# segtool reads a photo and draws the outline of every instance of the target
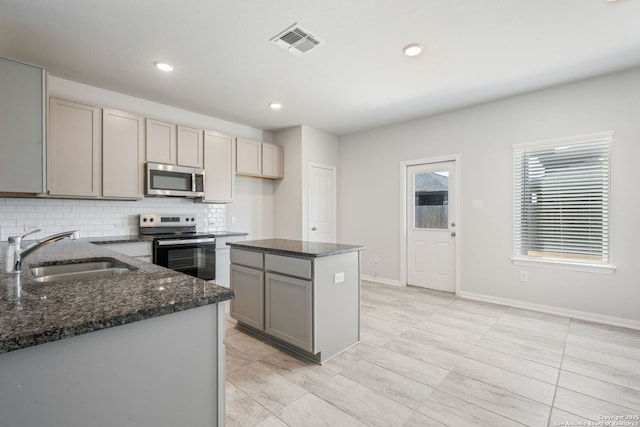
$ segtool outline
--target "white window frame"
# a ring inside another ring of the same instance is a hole
[[[605,273],[612,273],[615,269],[611,262],[610,239],[609,235],[610,201],[611,187],[610,183],[611,169],[611,160],[610,151],[614,133],[609,131],[600,133],[517,144],[513,145],[514,171],[514,255],[512,259],[514,264],[519,265]],[[603,159],[603,166],[607,167],[606,181],[604,190],[607,197],[602,203],[603,219],[603,230],[602,247],[606,257],[603,261],[576,258],[570,251],[564,253],[565,243],[557,243],[558,239],[544,238],[540,240],[554,241],[554,245],[560,245],[562,249],[558,252],[546,252],[529,249],[528,254],[522,254],[526,250],[528,237],[523,237],[526,233],[527,224],[523,224],[522,207],[526,193],[523,189],[522,174],[524,155],[538,152],[542,154],[551,150],[561,150],[580,147],[588,147],[590,144],[606,144],[608,153]],[[552,255],[556,253],[560,256]]]

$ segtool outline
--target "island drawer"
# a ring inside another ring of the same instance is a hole
[[[263,253],[232,248],[231,250],[230,259],[232,264],[238,264],[261,269],[264,267]]]
[[[270,254],[265,254],[265,269],[269,271],[281,273],[287,275],[308,279],[312,278],[312,265],[311,260]]]

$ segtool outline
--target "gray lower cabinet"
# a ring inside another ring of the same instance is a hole
[[[265,332],[273,336],[309,352],[313,351],[312,322],[312,281],[295,278],[273,273],[266,273],[265,290]]]
[[[245,324],[262,331],[264,330],[264,272],[260,269],[231,264],[230,273],[231,288],[235,293],[235,297],[231,302],[231,317]],[[232,252],[232,262],[233,260],[233,250]]]
[[[359,255],[357,251],[321,257],[307,257],[280,255],[258,250],[247,250],[234,248],[232,243],[231,256],[231,288],[236,294],[231,303],[231,317],[236,319],[240,325],[266,336],[312,360],[321,364],[360,341],[360,304]]]

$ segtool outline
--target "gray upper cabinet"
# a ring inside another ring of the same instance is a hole
[[[261,176],[262,172],[262,143],[258,141],[255,141],[238,138],[236,144],[236,173],[244,175],[257,176]]]
[[[167,164],[176,164],[177,153],[176,130],[176,125],[174,124],[151,119],[146,119],[146,161]]]
[[[235,177],[233,168],[235,157],[235,138],[231,136],[216,132],[210,131],[204,131],[204,158],[205,180],[205,190],[202,202],[219,203],[229,203],[233,201],[234,195],[234,185]]]
[[[46,74],[44,69],[6,59],[0,58],[0,193],[42,193],[46,191],[44,179],[45,137]]]
[[[49,111],[49,134],[47,146],[47,182],[49,195],[57,196],[78,197],[100,197],[102,188],[102,154],[101,150],[102,142],[102,109],[94,106],[58,99],[51,97]]]
[[[236,144],[236,173],[242,175],[273,179],[282,179],[284,175],[284,151],[283,147],[268,143],[238,138]]]
[[[177,164],[181,166],[186,166],[190,167],[203,168],[203,131],[199,129],[178,125],[177,128]]]
[[[47,147],[47,176],[48,194],[57,197],[123,199],[139,199],[143,198],[144,160],[144,121],[142,117],[114,109],[102,108],[51,97],[49,109],[49,135]]]
[[[262,176],[269,178],[282,179],[284,175],[284,151],[283,147],[267,143],[262,143]]]
[[[103,139],[102,143],[103,171],[103,197],[110,198],[142,199],[144,195],[143,185],[144,179],[144,119],[139,116],[112,109],[103,109]]]

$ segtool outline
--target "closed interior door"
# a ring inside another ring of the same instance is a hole
[[[441,162],[407,166],[407,274],[408,284],[437,290],[455,292],[455,218],[456,212],[455,199],[455,161]]]
[[[319,242],[335,242],[336,238],[335,182],[335,168],[316,165],[309,165],[309,240]]]

